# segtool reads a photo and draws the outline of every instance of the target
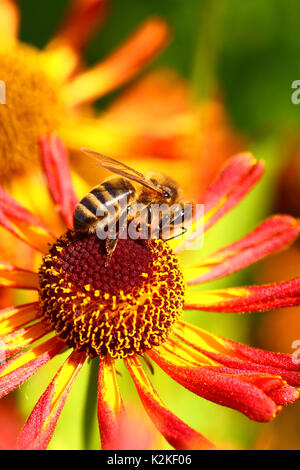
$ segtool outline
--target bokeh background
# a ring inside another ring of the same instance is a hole
[[[189,99],[198,105],[218,102],[241,150],[247,150],[266,161],[266,174],[263,180],[246,200],[211,231],[204,242],[204,250],[208,252],[238,238],[252,229],[266,216],[274,211],[287,212],[300,217],[300,144],[299,129],[300,105],[291,103],[292,82],[300,78],[300,51],[299,32],[300,2],[296,0],[185,0],[111,0],[105,23],[84,52],[87,64],[93,64],[113,50],[143,21],[153,15],[165,18],[172,28],[172,39],[168,47],[147,69],[144,74],[162,67],[175,70],[187,83]],[[233,449],[300,449],[299,406],[297,403],[284,411],[273,423],[256,424],[236,412],[200,399],[176,384],[163,372],[155,369],[153,383],[172,411],[221,447]],[[187,319],[218,334],[252,345],[283,352],[293,352],[292,341],[300,339],[300,310],[296,308],[249,316],[192,312],[188,314]],[[95,368],[95,362],[84,367],[68,400],[49,449],[99,449],[99,441],[96,418],[96,384],[90,389],[88,401],[86,397],[91,368]],[[20,0],[21,16],[21,40],[42,48],[54,33],[68,5],[68,0]],[[300,246],[296,246],[229,278],[212,283],[213,287],[241,285],[245,283],[268,282],[300,275]],[[123,397],[132,409],[133,423],[133,436],[143,436],[150,448],[169,448],[148,421],[126,372],[120,363],[120,385]],[[17,396],[23,416],[27,416],[39,396],[62,361],[60,356],[20,389]],[[96,106],[104,111],[123,89],[121,89],[98,101]],[[212,132],[212,139],[219,138]]]

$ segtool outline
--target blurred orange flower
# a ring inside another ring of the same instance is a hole
[[[188,198],[196,198],[222,161],[240,148],[241,144],[231,130],[221,103],[217,101],[199,105],[191,101],[186,83],[171,71],[161,71],[149,74],[123,93],[105,112],[98,114],[90,104],[135,77],[148,62],[160,52],[170,38],[169,28],[162,19],[152,18],[144,23],[113,53],[90,68],[85,67],[82,57],[82,50],[104,19],[107,11],[108,0],[74,0],[58,32],[43,51],[17,41],[19,14],[14,1],[0,0],[0,24],[4,24],[0,37],[0,77],[6,83],[7,97],[5,106],[0,106],[0,117],[4,130],[0,137],[0,180],[2,184],[13,184],[10,189],[23,204],[41,214],[39,198],[33,197],[24,188],[31,184],[38,185],[42,192],[43,185],[36,175],[27,176],[25,180],[11,181],[12,176],[21,175],[40,159],[40,138],[55,132],[73,152],[78,174],[93,183],[102,179],[102,174],[87,164],[83,155],[78,156],[78,147],[89,147],[112,156],[122,156],[122,160],[131,158],[131,165],[137,158],[141,170],[151,169],[170,172],[170,160],[174,180],[179,175]],[[47,196],[42,195],[44,208]]]
[[[22,427],[23,418],[19,409],[17,401],[15,396],[12,394],[0,400],[0,450],[12,450],[16,448],[17,439]]]

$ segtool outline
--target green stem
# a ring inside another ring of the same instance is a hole
[[[89,376],[87,389],[86,398],[84,409],[83,422],[83,442],[85,450],[89,450],[91,446],[92,437],[94,425],[95,420],[97,411],[97,394],[98,378],[99,362],[99,358],[94,358],[89,365]]]

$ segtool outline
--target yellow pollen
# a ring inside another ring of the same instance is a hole
[[[52,325],[58,335],[70,346],[80,351],[85,351],[91,356],[122,358],[135,354],[143,354],[149,349],[164,342],[172,331],[174,325],[182,316],[184,296],[184,282],[177,258],[168,245],[160,240],[145,243],[144,241],[120,240],[108,266],[105,266],[106,257],[105,242],[92,235],[82,235],[69,231],[54,244],[46,256],[40,269],[40,301],[45,320]]]
[[[30,164],[37,162],[40,157],[39,142],[40,137],[59,130],[60,125],[63,115],[63,108],[59,96],[60,92],[59,85],[46,72],[46,60],[45,55],[34,48],[22,44],[7,52],[0,48],[0,79],[6,84],[6,104],[0,104],[0,118],[2,130],[0,136],[1,153],[0,158],[0,182],[17,173],[22,174]]]

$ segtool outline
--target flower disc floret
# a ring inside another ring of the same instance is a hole
[[[91,356],[122,358],[135,354],[142,354],[154,346],[158,346],[166,340],[175,322],[181,317],[184,297],[184,282],[177,258],[168,245],[160,240],[147,241],[139,240],[120,240],[108,266],[105,266],[106,256],[105,241],[98,239],[96,235],[84,235],[69,231],[56,242],[45,257],[39,272],[40,280],[40,299],[44,317],[53,327],[61,338],[77,350],[85,351]]]

